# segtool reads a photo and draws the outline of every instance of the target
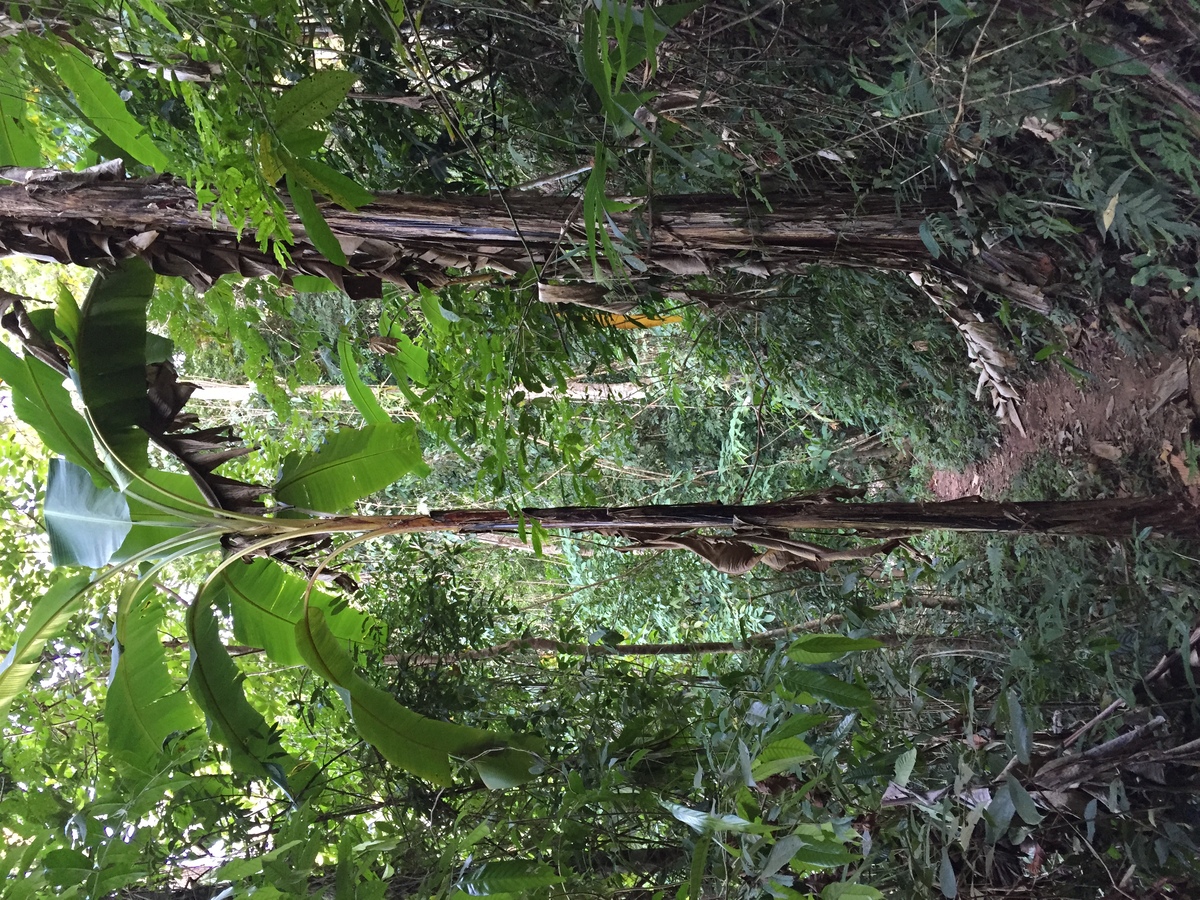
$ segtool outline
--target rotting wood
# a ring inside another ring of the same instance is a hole
[[[447,268],[489,270],[514,275],[535,268],[545,277],[587,278],[563,260],[563,252],[586,241],[577,199],[529,193],[448,197],[383,194],[354,212],[326,204],[323,213],[349,259],[345,268],[329,262],[306,241],[297,218],[289,217],[297,239],[286,268],[242,230],[246,224],[225,222],[198,206],[193,191],[169,177],[131,179],[111,162],[84,174],[7,168],[0,175],[17,182],[0,188],[0,250],[93,267],[121,257],[142,256],[158,274],[184,277],[202,290],[228,272],[247,276],[309,274],[326,276],[356,298],[377,295],[383,281],[436,287],[448,282]],[[638,251],[651,274],[674,278],[689,274],[730,272],[762,277],[797,272],[813,264],[941,272],[1037,305],[1046,276],[1040,256],[1001,246],[967,263],[932,258],[918,231],[928,212],[949,209],[950,198],[932,193],[901,205],[890,195],[858,197],[841,190],[814,190],[804,196],[778,196],[768,205],[722,196],[698,195],[655,197],[652,214],[643,208],[613,215],[614,227],[626,235],[649,231],[653,239]]]

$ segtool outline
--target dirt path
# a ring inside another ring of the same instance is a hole
[[[1200,329],[1189,327],[1179,333],[1176,352],[1163,351],[1132,358],[1122,353],[1115,339],[1098,327],[1083,329],[1066,355],[1087,377],[1073,377],[1058,362],[1044,379],[1023,385],[1020,412],[1026,435],[1006,423],[999,446],[990,457],[960,472],[936,471],[928,486],[940,500],[973,495],[996,500],[1009,488],[1015,474],[1037,454],[1047,452],[1063,460],[1083,462],[1090,468],[1098,467],[1115,476],[1118,493],[1125,493],[1120,471],[1132,464],[1145,473],[1151,466],[1163,490],[1186,491],[1200,501],[1200,477],[1189,475],[1184,447],[1200,403],[1200,363],[1192,362],[1193,389],[1188,389],[1188,359],[1195,359],[1200,348]]]

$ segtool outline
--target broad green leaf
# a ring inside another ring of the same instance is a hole
[[[865,638],[851,638],[834,634],[810,634],[797,639],[787,650],[788,657],[799,663],[816,664],[834,661],[851,652],[881,648],[883,644],[873,639]]]
[[[348,263],[346,256],[315,201],[311,190],[289,171],[285,175],[285,183],[294,208],[304,228],[307,237],[314,247],[335,265],[344,266]]]
[[[1125,50],[1110,44],[1084,41],[1080,48],[1084,56],[1095,66],[1109,71],[1115,74],[1129,76],[1143,76],[1150,73],[1151,69],[1147,64],[1135,59]]]
[[[92,583],[89,574],[75,574],[60,580],[38,599],[34,601],[28,618],[21,629],[14,645],[0,663],[0,716],[4,715],[14,699],[24,688],[40,664],[42,651],[48,640],[58,634],[69,618],[80,606],[85,595]]]
[[[525,736],[515,736],[510,740],[529,746],[495,747],[481,751],[471,756],[468,761],[477,772],[487,788],[491,790],[506,790],[528,782],[534,775],[534,766],[538,761],[538,755],[544,751],[544,747],[538,746],[538,742]]]
[[[164,740],[172,733],[190,730],[199,724],[197,713],[188,696],[171,677],[167,665],[166,655],[159,632],[164,612],[148,585],[138,584],[125,589],[118,604],[116,623],[116,663],[106,696],[104,720],[108,733],[108,748],[140,769],[145,768],[161,753]]]
[[[52,561],[57,566],[84,566],[95,569],[106,565],[124,541],[131,528],[130,510],[125,496],[108,488],[97,488],[87,470],[58,457],[50,459],[47,485],[43,511],[50,542]]]
[[[985,811],[986,839],[987,844],[994,844],[1006,834],[1016,810],[1009,783],[1005,781],[996,791]]]
[[[765,743],[770,743],[803,734],[809,730],[828,721],[830,717],[826,715],[811,713],[801,713],[792,715],[769,733],[765,739]]]
[[[307,664],[340,692],[347,705],[359,733],[391,763],[406,771],[436,783],[445,785],[451,782],[451,756],[468,760],[491,750],[505,749],[507,742],[487,731],[424,717],[400,705],[392,695],[369,684],[355,672],[353,662],[325,623],[324,612],[310,607],[296,627],[296,640]]]
[[[139,6],[148,14],[174,35],[178,36],[180,33],[167,16],[164,10],[153,0],[136,0]]]
[[[292,285],[297,292],[304,293],[311,293],[332,292],[338,290],[332,281],[322,276],[294,275],[292,279]]]
[[[291,453],[284,460],[281,476],[274,489],[276,500],[294,507],[328,513],[338,513],[351,507],[356,501],[383,489],[405,474],[415,473],[423,477],[429,472],[422,459],[414,422],[367,426],[361,429],[343,429],[335,434],[316,452],[308,454]]]
[[[356,356],[347,336],[343,334],[338,341],[339,364],[344,378],[346,390],[350,400],[369,425],[386,424],[392,422],[391,418],[380,404],[375,394],[361,377]]]
[[[704,6],[707,0],[690,0],[690,2],[667,4],[651,8],[647,6],[646,11],[651,12],[657,21],[668,28],[676,26],[687,16]]]
[[[86,55],[74,46],[61,44],[52,50],[56,71],[65,84],[73,93],[80,110],[86,115],[93,126],[136,160],[160,172],[165,172],[169,167],[169,160],[145,132],[145,127],[134,118],[117,92]]]
[[[27,88],[18,70],[17,51],[11,48],[6,52],[0,53],[0,166],[38,167],[41,163],[41,152],[30,125],[24,117],[27,104]]]
[[[228,653],[221,639],[216,619],[210,609],[211,595],[207,590],[193,601],[186,618],[191,652],[191,662],[188,685],[193,697],[207,717],[210,734],[230,751],[230,761],[235,771],[254,779],[268,778],[288,791],[287,772],[296,764],[282,748],[277,730],[247,701],[242,684],[244,677]]]
[[[306,77],[284,92],[275,104],[270,119],[284,141],[289,135],[303,131],[327,118],[345,99],[358,76],[353,73],[341,70],[321,70]]]
[[[222,571],[212,588],[214,601],[227,600],[233,616],[235,639],[241,644],[263,648],[270,659],[282,665],[301,665],[304,661],[296,644],[295,627],[303,615],[306,581],[273,561],[257,559],[249,564],[234,564]],[[334,598],[314,588],[309,597],[309,604],[326,612],[330,630],[340,639],[357,642],[363,640],[369,621],[367,615],[347,607],[335,615],[331,611],[338,606]]]
[[[91,859],[79,850],[61,848],[47,852],[43,858],[43,865],[50,883],[59,888],[64,888],[78,885],[91,878],[95,871]]]
[[[148,468],[147,435],[141,428],[149,416],[146,380],[146,307],[153,291],[155,275],[146,263],[136,257],[120,261],[115,268],[102,270],[93,282],[82,308],[76,357],[77,377],[80,392],[93,428],[115,459],[104,458],[110,472],[122,488],[130,482],[129,470],[141,473]]]
[[[794,854],[803,847],[804,843],[800,837],[793,835],[786,835],[778,839],[763,862],[758,874],[760,879],[766,879],[780,871],[785,864],[789,863]]]
[[[790,690],[809,694],[816,698],[843,708],[869,709],[874,705],[869,691],[861,685],[808,668],[788,670],[783,679],[785,686]]]
[[[942,894],[948,900],[953,900],[958,895],[957,878],[947,850],[944,846],[941,852],[941,863],[939,871],[939,887]]]
[[[356,182],[332,168],[313,159],[299,156],[288,156],[284,161],[287,168],[287,174],[311,190],[326,197],[343,208],[353,210],[371,203],[375,196]]]
[[[513,860],[504,860],[484,863],[471,869],[459,880],[459,886],[472,896],[487,896],[499,894],[524,894],[541,888],[563,883],[566,879],[547,864],[535,861]]]
[[[177,551],[181,537],[192,531],[195,539],[193,551],[219,546],[219,534],[200,531],[194,518],[198,512],[195,507],[206,507],[206,500],[191,477],[178,473],[149,469],[141,474],[139,480],[129,485],[123,495],[128,503],[132,527],[127,537],[113,557],[112,562],[122,562],[139,555],[146,559],[158,559]],[[157,547],[161,547],[161,552],[150,552]]]
[[[441,336],[449,335],[451,323],[459,321],[459,317],[451,311],[442,306],[440,297],[429,288],[423,284],[419,286],[420,304],[427,323],[434,333]]]
[[[72,352],[78,340],[78,333],[81,320],[81,312],[74,295],[63,283],[58,283],[57,299],[54,312],[55,326],[60,333],[64,336]]]
[[[932,232],[927,219],[919,224],[919,236],[932,257],[935,260],[940,258],[943,252]]]
[[[815,753],[808,744],[798,738],[790,737],[767,744],[755,759],[751,772],[753,778],[757,781],[788,770],[797,765],[815,757]]]
[[[884,895],[877,889],[868,885],[850,882],[838,882],[827,885],[821,892],[821,900],[884,900]]]
[[[174,342],[169,338],[147,331],[146,336],[145,358],[147,365],[162,363],[172,359],[174,352]]]
[[[704,835],[695,842],[689,869],[688,894],[688,900],[701,900],[703,893],[703,884],[709,852],[713,841],[711,835]]]
[[[754,823],[733,814],[719,815],[698,810],[669,801],[660,801],[660,805],[681,822],[687,825],[699,834],[712,834],[722,832],[738,832],[766,834],[775,829],[760,823]]]
[[[968,19],[977,15],[961,0],[939,0],[940,5],[951,15],[958,16]]]
[[[1018,692],[1015,688],[1010,688],[1007,693],[1007,706],[1013,749],[1020,762],[1025,765],[1029,765],[1032,749],[1032,740]]]
[[[1032,798],[1026,789],[1010,772],[1007,777],[1009,791],[1015,811],[1026,824],[1033,826],[1039,824],[1044,817],[1038,810]]]
[[[837,837],[831,825],[820,825],[809,823],[802,823],[796,826],[793,833],[803,841],[803,845],[792,857],[791,866],[798,872],[802,872],[843,866],[861,859],[861,854],[848,851],[844,842]]]
[[[217,869],[213,880],[217,882],[236,882],[253,876],[262,871],[265,864],[284,856],[302,843],[298,840],[289,840],[258,856],[235,858],[224,864]]]
[[[867,80],[852,76],[854,81],[863,89],[869,93],[875,96],[885,97],[890,95],[891,91],[881,87]]]
[[[423,387],[429,385],[429,352],[415,343],[406,335],[401,332],[397,324],[388,333],[397,341],[396,352],[385,357],[385,362],[401,386],[406,378]]]
[[[901,787],[905,787],[908,783],[915,765],[917,758],[917,749],[914,747],[905,751],[896,759],[893,777],[893,781]]]
[[[19,357],[4,345],[0,343],[0,378],[11,388],[13,409],[18,418],[33,428],[50,451],[85,469],[101,484],[109,481],[105,468],[95,450],[91,433],[84,418],[73,406],[62,375],[40,360],[29,356]]]

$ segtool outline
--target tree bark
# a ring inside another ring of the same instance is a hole
[[[543,528],[618,535],[637,540],[651,540],[701,529],[718,529],[731,532],[734,538],[753,543],[756,537],[794,531],[823,532],[854,531],[869,537],[912,535],[931,530],[971,532],[1128,537],[1147,527],[1158,534],[1195,535],[1200,531],[1199,512],[1181,497],[1160,496],[1074,501],[991,502],[972,498],[934,502],[848,502],[808,498],[758,505],[695,504],[605,508],[599,507],[526,508],[518,516],[503,510],[464,510],[434,511],[426,515],[368,517],[349,516],[320,520],[315,529],[324,533],[347,532],[412,533],[441,532],[467,534],[519,532],[535,522]],[[265,519],[263,525],[243,532],[248,535],[290,532],[296,521]],[[834,554],[850,554],[856,551],[830,551]]]
[[[0,250],[88,266],[135,255],[143,257],[158,274],[184,277],[203,290],[223,274],[288,276],[301,273],[327,276],[356,297],[377,295],[383,281],[436,287],[448,281],[447,269],[489,269],[510,275],[536,269],[541,278],[581,278],[561,254],[586,240],[579,200],[534,194],[446,197],[382,194],[355,212],[327,205],[324,214],[349,259],[347,267],[334,266],[311,246],[294,214],[290,218],[296,237],[288,267],[240,232],[245,224],[217,220],[197,206],[193,191],[169,178],[127,179],[118,166],[109,165],[92,175],[9,169],[0,174],[18,183],[0,188]],[[646,235],[634,251],[652,274],[673,277],[730,272],[761,276],[800,271],[812,264],[866,267],[906,271],[934,270],[1014,295],[1030,305],[1043,303],[1036,282],[1045,280],[1046,261],[1036,254],[990,252],[967,264],[933,259],[918,231],[928,212],[950,210],[949,197],[931,194],[904,205],[887,196],[858,197],[832,189],[772,199],[771,205],[733,198],[696,195],[654,198],[632,211],[612,215],[615,229],[626,235]]]

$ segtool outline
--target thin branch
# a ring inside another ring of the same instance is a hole
[[[545,656],[562,655],[597,656],[670,656],[745,653],[771,646],[776,642],[797,633],[814,631],[843,623],[845,615],[836,613],[751,635],[740,641],[714,642],[685,642],[650,644],[619,644],[615,646],[565,642],[547,638],[520,638],[482,649],[448,654],[431,654],[404,656],[392,655],[383,657],[383,664],[391,666],[405,665],[417,667],[449,666],[468,661],[478,661],[506,656],[531,650]],[[925,608],[956,607],[959,601],[946,597],[919,598],[918,605]],[[905,600],[896,600],[870,607],[875,612],[893,611],[905,607]]]

